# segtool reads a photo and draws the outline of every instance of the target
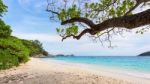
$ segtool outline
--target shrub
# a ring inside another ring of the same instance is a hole
[[[11,53],[9,52],[13,50],[7,49],[3,50],[5,49],[0,49],[0,70],[3,69],[7,69],[12,67],[13,66],[18,66],[19,65],[19,61],[17,56],[11,54]]]
[[[15,37],[10,37],[6,38],[0,38],[0,69],[4,69],[11,68],[13,66],[18,66],[20,62],[21,63],[24,63],[28,61],[29,59],[29,51],[23,44],[21,40]]]

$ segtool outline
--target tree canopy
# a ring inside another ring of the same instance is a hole
[[[2,18],[2,14],[7,11],[7,6],[5,5],[4,4],[2,0],[0,0],[0,15]]]
[[[73,38],[78,40],[83,36],[87,34],[94,38],[101,38],[102,35],[106,36],[105,40],[109,40],[112,35],[113,34],[117,34],[123,31],[125,31],[129,30],[150,24],[150,9],[145,10],[141,12],[140,10],[145,6],[149,6],[150,5],[149,2],[150,0],[47,0],[48,3],[47,10],[50,14],[50,19],[53,20],[58,21],[61,23],[62,27],[60,28],[56,28],[56,29],[58,33],[62,38],[62,40],[66,39],[70,37],[74,37]]]

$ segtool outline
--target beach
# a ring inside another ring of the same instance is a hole
[[[91,67],[78,66],[71,64],[65,64],[60,62],[54,61],[47,62],[43,61],[38,58],[31,58],[30,61],[25,64],[22,64],[18,67],[17,67],[7,70],[0,71],[0,84],[150,84],[150,79],[148,78],[132,76],[128,74],[124,73],[124,74],[119,72],[118,74],[115,70],[110,70],[113,72],[110,72],[104,69],[100,69],[96,70],[89,68]]]

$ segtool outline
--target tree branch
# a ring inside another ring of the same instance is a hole
[[[126,16],[134,10],[140,5],[140,3],[136,3],[136,5],[127,12],[126,12],[125,16]]]
[[[59,13],[48,9],[45,11],[50,12],[53,14],[59,15]]]
[[[65,37],[61,36],[63,37],[62,40],[62,41],[70,37],[74,37],[72,38],[79,40],[84,34],[89,33],[91,34],[91,31],[93,30],[89,29],[84,29],[80,34],[76,36],[72,34],[68,36],[63,36]]]
[[[126,16],[131,12],[137,8],[141,3],[150,1],[150,0],[136,0],[136,2],[137,2],[135,6],[128,11],[125,15]]]
[[[116,3],[117,0],[112,1],[114,2],[108,4],[102,9],[95,9],[91,11],[95,11],[100,12],[106,10],[107,8],[115,3]]]
[[[150,1],[150,0],[135,0],[138,2],[136,3],[141,3]]]
[[[47,4],[48,3],[46,11],[49,12],[51,12],[53,14],[59,15],[59,13],[50,9],[49,8],[50,5],[55,3],[49,3],[49,0],[47,0]]]
[[[73,18],[62,22],[61,25],[63,25],[76,22],[80,22],[84,23],[90,27],[93,28],[95,25],[92,21],[86,18],[80,17],[75,17],[77,18]]]
[[[120,17],[113,18],[106,20],[101,23],[97,24],[94,24],[93,21],[89,20],[88,18],[80,17],[76,17],[62,22],[61,25],[69,24],[71,23],[80,22],[85,24],[89,26],[90,28],[91,29],[86,29],[81,32],[78,36],[72,35],[66,36],[62,38],[62,41],[67,38],[69,37],[73,37],[73,38],[78,40],[79,39],[85,34],[88,33],[92,35],[94,35],[99,32],[101,32],[109,28],[113,28],[116,27],[121,28],[132,29],[142,26],[150,24],[150,9],[147,10],[139,13],[127,16],[127,15],[140,5],[141,3],[150,1],[150,0],[137,0],[137,4],[127,12],[124,16]]]
[[[142,26],[150,24],[150,9],[147,10],[140,13],[135,14],[128,16],[124,16],[116,18],[109,19],[99,24],[97,24],[95,28],[96,28],[96,31],[102,31],[108,28],[115,27],[119,27],[123,28],[132,29]]]

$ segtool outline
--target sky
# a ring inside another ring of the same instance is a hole
[[[150,41],[149,34],[150,36],[150,31],[144,33],[143,35],[135,33],[136,29],[131,32],[124,33],[123,36],[114,36],[112,40],[112,45],[116,47],[112,48],[108,48],[107,44],[103,46],[102,47],[101,42],[96,42],[92,40],[91,39],[91,38],[85,36],[80,39],[81,40],[68,39],[63,42],[61,41],[61,37],[56,33],[55,28],[60,27],[60,23],[58,22],[54,22],[50,21],[49,17],[49,13],[45,11],[47,3],[43,0],[3,0],[4,2],[8,7],[8,12],[4,15],[3,20],[9,25],[10,25],[13,31],[12,35],[23,39],[34,40],[38,40],[42,42],[43,44],[44,49],[48,51],[51,54],[55,54],[53,55],[60,54],[74,54],[78,56],[135,56],[146,51],[150,51]]]

